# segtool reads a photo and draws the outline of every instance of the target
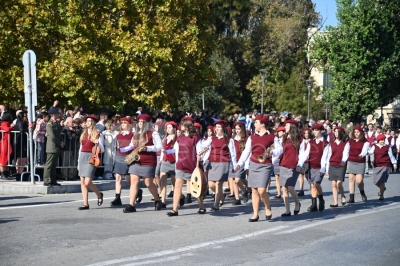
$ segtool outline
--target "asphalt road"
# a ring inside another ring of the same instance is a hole
[[[309,213],[305,210],[310,205],[309,190],[301,199],[302,207],[299,215],[283,219],[279,215],[284,212],[283,201],[279,199],[272,199],[273,220],[267,221],[262,219],[255,223],[248,223],[252,211],[251,202],[241,206],[232,206],[228,200],[219,212],[210,213],[211,198],[206,198],[207,214],[197,215],[198,204],[194,203],[184,206],[177,217],[168,217],[165,210],[155,212],[151,198],[147,190],[142,203],[138,205],[136,213],[124,214],[122,208],[112,208],[108,206],[114,195],[114,191],[106,191],[103,207],[96,206],[96,195],[90,192],[90,211],[78,211],[77,208],[82,205],[81,194],[71,194],[23,196],[0,196],[0,265],[186,265],[386,265],[400,265],[400,173],[390,175],[384,201],[379,201],[377,195],[378,189],[373,185],[371,176],[365,176],[365,190],[368,197],[368,202],[362,202],[359,193],[356,193],[356,203],[333,209],[328,207],[332,202],[330,182],[326,179],[323,184],[327,209],[322,212]],[[123,202],[127,202],[127,191],[123,191]],[[274,185],[271,190],[271,199],[275,194]],[[348,195],[348,183],[346,178],[345,189]],[[260,217],[265,217],[263,208],[260,213]],[[171,200],[166,208],[171,209]]]

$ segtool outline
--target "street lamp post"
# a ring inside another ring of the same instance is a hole
[[[264,88],[265,82],[266,76],[265,78],[266,69],[261,69],[258,71],[260,71],[262,79],[262,92],[261,107],[261,114],[263,114],[264,100]]]
[[[205,110],[205,101],[204,88],[202,90],[202,110]]]
[[[307,121],[311,120],[310,119],[310,99],[311,91],[313,80],[309,79],[311,80],[306,80],[307,87],[308,91],[308,106],[307,117]]]

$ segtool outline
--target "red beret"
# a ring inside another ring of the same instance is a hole
[[[322,124],[315,124],[310,128],[313,130],[320,130],[320,131],[324,130],[324,128]]]
[[[339,130],[343,132],[345,134],[346,134],[345,129],[339,126],[338,126],[334,128],[336,129],[334,130]]]
[[[292,124],[296,126],[297,128],[298,126],[298,122],[296,120],[292,119],[288,120],[285,121],[285,125],[288,124]]]
[[[280,132],[281,131],[285,132],[285,127],[278,127],[277,131],[275,132]]]
[[[151,117],[147,114],[142,114],[138,116],[137,119],[138,121],[141,120],[149,122],[151,122]]]
[[[195,122],[194,125],[195,127],[200,129],[201,127],[201,125],[199,123]]]
[[[162,126],[163,124],[163,122],[162,121],[158,121],[153,125]]]
[[[215,129],[213,125],[212,127],[211,125],[206,128],[209,129],[214,130]]]
[[[237,125],[241,125],[245,126],[245,123],[243,122],[235,122],[233,126],[234,127]]]
[[[130,123],[129,124],[133,123],[132,122],[132,120],[128,117],[123,117],[123,119],[122,117],[120,121],[122,122],[123,121]]]
[[[194,122],[192,118],[190,116],[186,116],[182,118],[181,121],[181,122],[185,121],[189,121],[193,123]]]
[[[85,117],[85,121],[89,118],[95,121],[96,122],[98,122],[99,121],[97,117],[98,116],[93,115],[89,115]]]
[[[363,132],[363,128],[360,126],[356,126],[352,129],[355,130],[357,130],[361,132]]]
[[[175,128],[179,127],[178,126],[174,121],[170,121],[166,123],[165,124],[164,126],[165,128],[169,125],[173,126]]]
[[[386,139],[386,136],[383,134],[379,134],[376,138],[377,141],[384,140]]]
[[[269,120],[266,116],[262,115],[257,115],[255,118],[255,120],[259,120],[259,121],[264,123],[267,124],[269,123]]]
[[[213,124],[218,125],[218,124],[221,125],[223,127],[227,127],[228,125],[228,123],[224,120],[219,120],[217,121]]]

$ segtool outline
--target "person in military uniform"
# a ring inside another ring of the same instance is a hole
[[[50,121],[46,124],[46,133],[47,137],[46,148],[47,157],[46,162],[44,168],[44,174],[43,178],[44,182],[44,186],[61,186],[56,180],[56,168],[62,148],[65,146],[62,140],[62,134],[61,136],[62,131],[61,127],[57,121],[57,119],[59,116],[59,110],[53,106],[52,106],[47,113],[51,115]]]

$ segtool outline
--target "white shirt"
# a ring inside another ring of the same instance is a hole
[[[391,148],[389,146],[388,153],[391,163],[394,165],[397,165],[397,161],[395,157],[393,156]],[[370,154],[374,154],[375,149],[375,145],[374,144],[368,152]],[[375,144],[382,148],[383,146],[380,146],[379,144]],[[384,146],[387,146],[386,143]]]
[[[229,151],[230,153],[230,157],[232,165],[235,166],[237,162],[236,159],[236,152],[235,148],[234,141],[231,137],[228,144]],[[202,143],[202,146],[205,147],[210,147],[210,149],[206,152],[203,158],[203,161],[209,160],[208,159],[210,155],[210,152],[212,148],[211,146],[212,142],[212,138],[209,138],[203,141],[204,142],[199,141],[199,143]],[[222,139],[224,137],[222,136],[214,136],[218,138],[218,139]]]
[[[321,162],[320,160],[321,167],[320,171],[321,173],[325,173],[327,168],[328,154],[330,145],[328,141],[328,144],[324,149],[321,159]],[[317,144],[318,144],[322,141],[323,143],[324,139],[323,137],[319,138],[315,138],[316,145]],[[304,152],[307,159],[309,159],[309,157],[310,149],[306,149]],[[307,145],[310,146],[312,145]]]
[[[159,134],[157,131],[153,131],[152,135],[153,145],[151,146],[146,146],[147,152],[157,152],[161,150],[162,148],[162,142]],[[132,142],[128,145],[130,146],[122,147],[120,149],[121,152],[126,152],[134,149],[135,148]]]

